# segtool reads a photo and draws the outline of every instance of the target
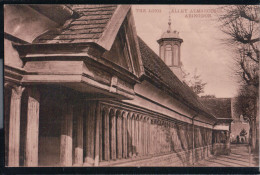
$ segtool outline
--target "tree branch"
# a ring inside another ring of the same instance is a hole
[[[250,16],[247,14],[246,14],[245,10],[240,9],[240,13],[239,13],[241,17],[242,17],[250,21],[252,21],[258,23],[259,23],[259,18],[256,16],[252,16],[254,15]]]

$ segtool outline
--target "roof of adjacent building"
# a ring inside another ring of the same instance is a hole
[[[198,99],[198,96],[184,83],[180,81],[177,77],[170,69],[154,51],[139,37],[138,36],[139,41],[139,45],[143,62],[143,65],[145,69],[145,74],[149,75],[150,74],[152,73],[155,77],[163,83],[165,87],[168,87],[175,97],[177,97],[181,100],[197,109],[198,109],[210,115],[211,115],[208,110],[204,107]]]
[[[53,30],[39,37],[35,42],[40,43],[78,43],[87,42],[91,40],[99,39],[104,31],[108,23],[115,11],[118,5],[68,5],[71,9],[79,14],[79,17],[71,20],[67,21],[63,27],[57,30]]]
[[[231,98],[200,98],[200,100],[204,105],[213,115],[219,119],[230,119],[232,118],[231,109]]]

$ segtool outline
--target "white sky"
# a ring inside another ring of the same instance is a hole
[[[216,95],[216,97],[231,97],[235,96],[238,87],[237,78],[235,78],[232,68],[234,65],[231,53],[223,44],[221,40],[224,36],[217,26],[216,16],[217,15],[207,9],[216,9],[220,6],[208,5],[133,5],[132,9],[133,11],[137,33],[158,55],[159,53],[159,49],[157,41],[160,37],[162,33],[166,31],[168,27],[169,9],[171,9],[172,29],[180,32],[180,36],[184,41],[181,47],[181,58],[184,70],[185,70],[193,74],[195,67],[201,76],[202,80],[207,83],[204,94]],[[210,14],[211,16],[207,18],[203,17],[189,18],[185,16],[190,14],[201,14],[203,15]],[[180,9],[187,9],[185,13],[181,13]],[[145,9],[145,11],[141,12],[141,9]],[[196,13],[193,13],[195,9]]]

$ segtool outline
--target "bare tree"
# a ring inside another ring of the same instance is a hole
[[[205,92],[204,91],[205,85],[208,83],[204,83],[201,78],[201,74],[200,76],[197,72],[197,68],[196,67],[193,73],[194,74],[188,73],[190,72],[183,71],[184,73],[184,80],[186,84],[190,87],[192,91],[198,95]]]
[[[257,128],[257,124],[256,120],[258,116],[259,117],[257,114],[258,107],[257,102],[259,93],[258,95],[258,93],[253,86],[249,86],[245,84],[240,88],[239,95],[238,95],[236,103],[235,102],[235,107],[238,112],[242,114],[245,121],[249,122],[250,128],[249,134],[250,142],[252,149],[253,150],[257,151],[258,149],[258,142],[257,138],[258,138]]]
[[[220,29],[227,35],[226,43],[233,49],[234,53],[234,58],[238,65],[238,72],[241,77],[247,85],[252,85],[258,88],[259,84],[259,78],[258,74],[259,70],[259,59],[260,55],[259,51],[260,33],[260,26],[259,28],[260,20],[260,7],[256,5],[231,5],[222,7],[222,12],[219,17],[219,20],[221,23]]]
[[[250,125],[250,141],[253,150],[256,150],[258,146],[257,126],[256,121],[259,113],[258,109],[259,81],[259,59],[260,55],[259,51],[260,35],[260,6],[256,5],[230,5],[221,7],[223,12],[219,16],[219,20],[221,24],[220,29],[225,33],[227,37],[225,40],[227,45],[232,49],[233,53],[233,57],[237,65],[236,73],[240,76],[242,81],[236,107],[240,109],[244,117],[249,121]]]

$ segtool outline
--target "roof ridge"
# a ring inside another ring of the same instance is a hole
[[[156,55],[158,60],[163,64],[166,69],[167,66],[167,68],[172,74],[172,75],[176,77],[177,81],[178,81],[183,85],[184,85],[182,81],[180,80],[179,79],[171,70],[164,62],[150,47],[138,36],[139,40],[140,38],[142,42],[144,42],[153,53],[154,54]],[[187,84],[187,89],[188,87],[190,91],[195,94],[189,87]]]

